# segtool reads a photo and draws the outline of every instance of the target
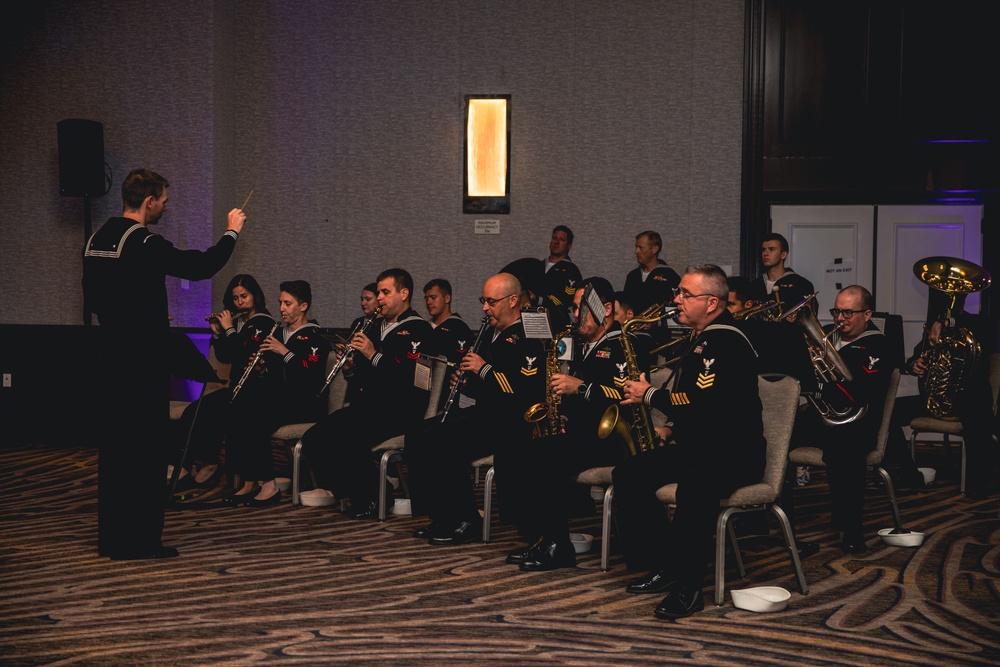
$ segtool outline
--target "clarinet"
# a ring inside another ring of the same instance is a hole
[[[234,386],[231,397],[231,403],[235,400],[242,387],[249,377],[252,370],[258,364],[264,353],[264,349],[259,349],[248,363],[238,383]],[[265,338],[271,336],[282,323],[276,322]]]
[[[469,371],[462,371],[457,379],[456,384],[452,387],[443,411],[441,419],[442,424],[447,418],[448,414],[460,392],[462,386]],[[481,326],[473,345],[469,352],[478,353],[485,330],[489,327],[489,315],[483,317]]]
[[[354,348],[349,346],[349,342],[358,333],[366,333],[370,326],[381,313],[381,306],[379,306],[351,332],[348,337],[348,346],[330,372],[324,384],[316,396],[321,396],[331,384],[340,371],[344,364],[352,358],[354,352]]]

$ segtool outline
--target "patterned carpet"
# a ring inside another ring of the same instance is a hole
[[[822,472],[798,495],[795,522],[803,539],[821,541],[822,551],[803,560],[811,593],[799,595],[786,555],[768,538],[745,539],[746,582],[730,570],[726,589],[775,584],[793,592],[788,609],[768,615],[734,609],[727,592],[727,603],[678,622],[658,621],[650,613],[660,597],[626,595],[622,588],[632,578],[614,550],[610,573],[599,570],[599,543],[574,569],[524,574],[503,563],[506,553],[519,545],[509,527],[495,523],[492,543],[433,548],[409,535],[423,520],[396,516],[384,522],[354,522],[331,508],[294,507],[287,501],[270,509],[186,509],[168,511],[165,543],[178,547],[182,557],[168,561],[111,562],[96,555],[96,453],[72,448],[7,446],[0,453],[0,660],[3,665],[244,665],[267,662],[292,665],[392,663],[398,665],[632,665],[655,664],[740,665],[991,665],[1000,664],[1000,522],[997,497],[968,501],[947,478],[921,491],[899,494],[905,524],[928,534],[918,550],[884,546],[874,533],[892,522],[881,489],[870,489],[866,515],[870,552],[847,557],[832,543]],[[575,530],[600,535],[599,518],[576,519]]]

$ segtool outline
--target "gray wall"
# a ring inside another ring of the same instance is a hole
[[[274,300],[280,279],[304,278],[314,284],[314,315],[324,325],[345,326],[356,314],[359,288],[391,265],[409,269],[419,289],[431,277],[447,277],[455,285],[457,309],[475,322],[481,282],[513,258],[545,255],[551,227],[567,223],[577,235],[572,255],[584,274],[605,274],[618,288],[633,265],[633,236],[647,227],[659,230],[666,240],[664,258],[675,267],[708,261],[738,267],[744,4],[738,0],[656,0],[625,2],[416,0],[412,2],[180,2],[157,6],[130,0],[87,2],[61,1],[36,4],[21,25],[5,28],[0,95],[0,241],[2,245],[0,323],[80,323],[82,308],[79,287],[84,202],[59,196],[56,122],[67,117],[89,118],[104,123],[106,159],[114,175],[111,193],[93,202],[94,227],[120,212],[120,180],[133,166],[148,165],[171,180],[171,205],[158,230],[180,247],[204,247],[222,232],[225,212],[257,188],[247,210],[250,219],[233,261],[209,285],[167,280],[176,325],[200,326],[233,273],[253,272]],[[461,213],[463,101],[469,93],[509,93],[512,97],[512,211],[501,218],[500,236],[476,236],[472,217]]]

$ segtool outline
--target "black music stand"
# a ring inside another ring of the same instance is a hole
[[[218,377],[215,370],[203,354],[198,349],[187,335],[178,331],[172,330],[168,349],[171,373],[175,378],[190,380],[202,383],[200,394],[195,406],[195,412],[191,422],[180,458],[173,470],[167,493],[168,503],[175,492],[180,475],[180,471],[184,464],[186,459],[190,442],[204,395],[208,384],[213,382],[223,384],[227,382]]]

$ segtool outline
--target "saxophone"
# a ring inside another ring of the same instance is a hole
[[[524,412],[524,420],[529,423],[533,423],[532,438],[536,439],[558,435],[565,432],[559,412],[559,407],[562,397],[554,391],[551,385],[551,380],[554,375],[560,372],[559,363],[559,340],[570,334],[572,330],[572,324],[550,341],[546,354],[545,402],[532,405]]]
[[[598,436],[602,439],[606,439],[613,433],[618,433],[622,440],[628,456],[635,456],[642,452],[651,451],[656,445],[657,440],[647,406],[640,402],[631,406],[631,423],[626,423],[621,417],[619,405],[613,403],[606,409],[601,418],[598,429]],[[629,380],[638,380],[641,372],[638,366],[637,358],[629,336],[630,331],[638,327],[658,321],[673,314],[673,310],[666,310],[664,304],[655,304],[639,315],[623,322],[620,339],[625,357]]]

